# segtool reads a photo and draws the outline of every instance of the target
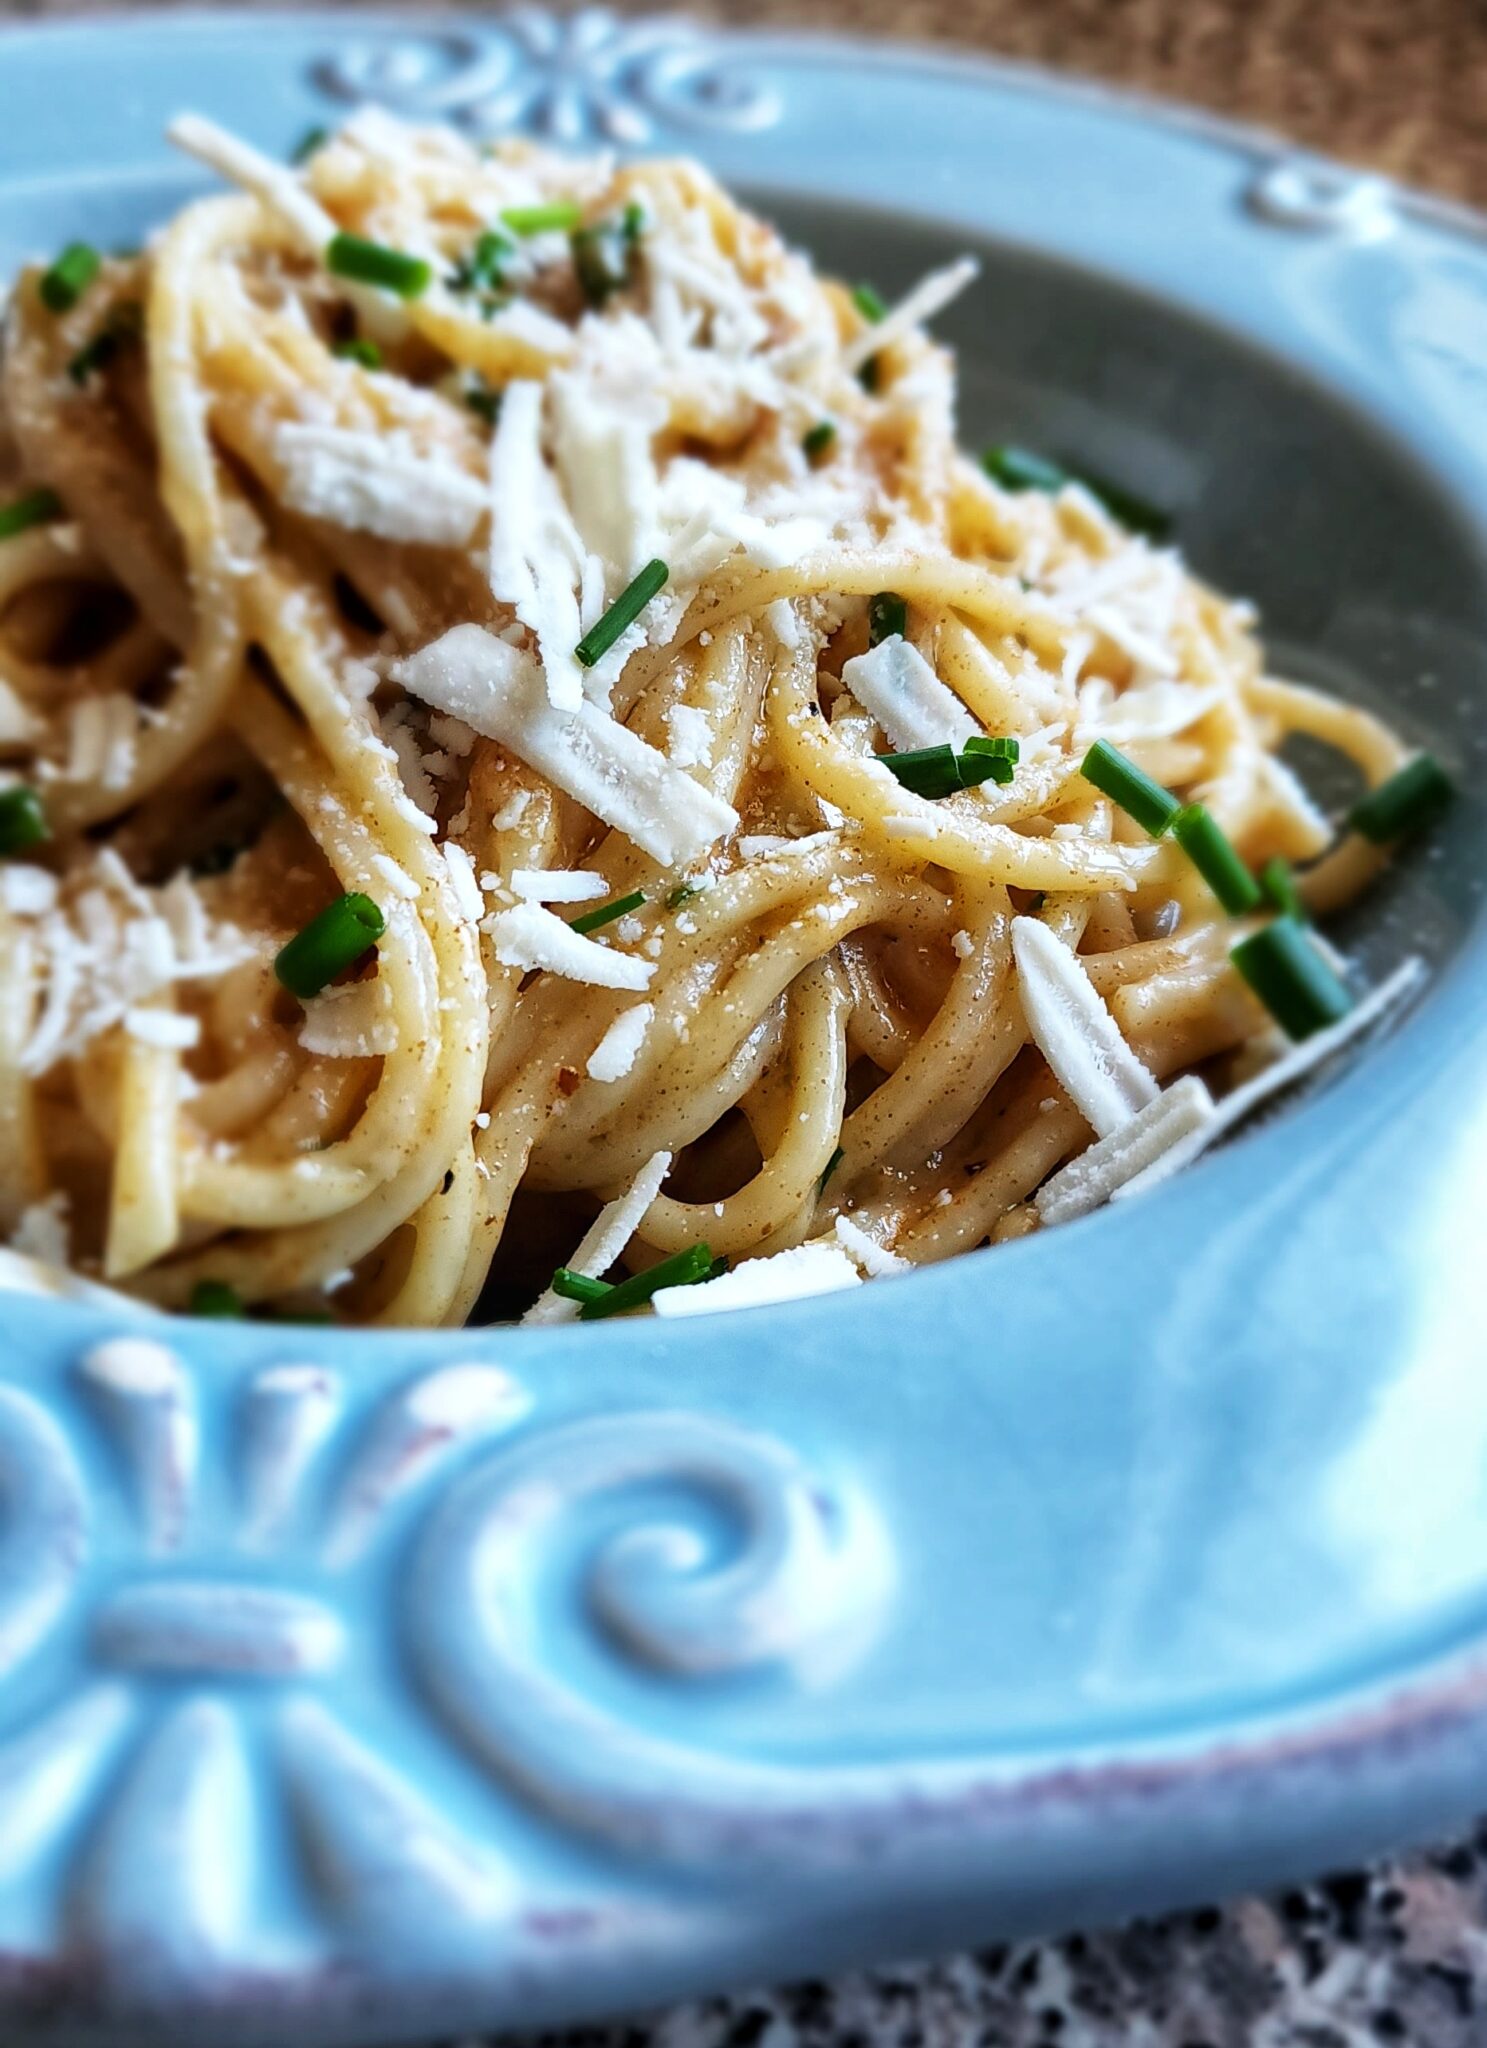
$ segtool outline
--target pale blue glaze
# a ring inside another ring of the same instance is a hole
[[[160,143],[163,119],[190,104],[278,153],[366,86],[417,110],[697,152],[811,238],[825,262],[896,287],[950,244],[982,249],[988,280],[944,325],[966,354],[968,426],[1071,443],[1177,506],[1195,560],[1258,597],[1297,659],[1381,701],[1453,762],[1466,788],[1436,857],[1413,859],[1353,934],[1375,968],[1419,943],[1443,969],[1420,1008],[1346,1074],[1158,1195],[1046,1236],[853,1295],[711,1320],[421,1338],[176,1323],[125,1379],[96,1369],[96,1345],[122,1333],[92,1311],[0,1296],[0,2029],[7,2038],[347,2042],[556,2020],[715,1985],[1212,1895],[1356,1856],[1480,1805],[1487,1750],[1487,1117],[1483,1030],[1481,649],[1487,629],[1487,250],[1475,223],[1345,178],[1317,188],[1269,143],[961,59],[586,23],[552,54],[541,30],[300,15],[15,31],[0,42],[0,270],[73,234],[130,239],[203,181]]]

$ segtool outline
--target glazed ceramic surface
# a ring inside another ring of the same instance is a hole
[[[983,279],[942,323],[963,354],[967,439],[1016,434],[1171,505],[1197,568],[1257,599],[1288,667],[1377,703],[1450,762],[1465,792],[1431,852],[1409,858],[1345,935],[1374,972],[1417,949],[1438,969],[1427,995],[1386,1041],[1162,1192],[1051,1234],[856,1293],[714,1319],[432,1336],[120,1320],[72,1305],[0,1298],[0,2032],[10,2040],[359,2043],[637,2007],[679,1992],[1205,1897],[1365,1853],[1480,1804],[1487,1773],[1487,1127],[1482,874],[1487,608],[1487,248],[1477,224],[1249,136],[958,57],[530,13],[472,21],[302,14],[12,31],[0,43],[0,270],[67,240],[130,241],[206,182],[161,143],[163,120],[189,104],[278,153],[364,99],[467,127],[699,154],[842,273],[898,289],[952,249],[981,254]]]

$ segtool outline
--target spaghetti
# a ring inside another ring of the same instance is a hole
[[[363,112],[291,170],[189,117],[173,133],[239,190],[190,205],[138,255],[65,254],[16,284],[4,361],[0,601],[0,1224],[16,1249],[164,1307],[410,1324],[696,1310],[844,1285],[1034,1230],[1150,1181],[1224,1127],[1224,1098],[1347,1036],[1349,996],[1304,920],[1363,888],[1389,849],[1322,816],[1277,752],[1298,731],[1350,756],[1401,836],[1439,779],[1365,712],[1267,676],[1247,611],[1197,584],[1129,502],[1005,450],[980,467],[956,448],[952,360],[924,329],[975,270],[952,265],[893,307],[820,278],[691,163],[573,161],[514,145],[490,150]],[[1306,1045],[1284,1059],[1271,1008]]]

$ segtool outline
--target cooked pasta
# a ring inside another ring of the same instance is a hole
[[[975,267],[938,272],[896,308],[822,278],[690,162],[613,163],[468,142],[364,112],[290,169],[189,117],[174,135],[238,190],[192,203],[139,253],[101,258],[81,245],[16,282],[4,354],[0,568],[0,1226],[15,1250],[169,1309],[412,1324],[695,1310],[828,1289],[1014,1238],[1148,1183],[1202,1148],[1255,1096],[1355,1028],[1335,962],[1302,918],[1355,894],[1439,793],[1440,773],[1367,713],[1267,675],[1249,611],[1198,584],[1127,500],[1008,450],[979,465],[956,447],[953,361],[925,330]],[[1351,757],[1384,813],[1338,835],[1279,756],[1298,731]]]

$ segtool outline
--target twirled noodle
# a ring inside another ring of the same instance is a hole
[[[606,1201],[673,1161],[622,1257],[632,1273],[698,1245],[736,1262],[820,1242],[883,1271],[1036,1229],[1038,1187],[1092,1135],[1025,1003],[1013,946],[1018,919],[1040,919],[1077,960],[1077,993],[1156,1077],[1258,1057],[1270,1025],[1229,962],[1235,930],[1177,845],[1146,836],[1079,773],[1099,736],[1224,825],[1247,862],[1315,858],[1333,836],[1276,752],[1297,731],[1335,747],[1377,785],[1405,758],[1394,735],[1356,709],[1267,676],[1246,614],[1187,577],[1174,553],[1126,530],[1089,489],[1008,490],[956,450],[951,359],[905,316],[872,337],[873,306],[822,279],[690,163],[571,161],[514,145],[490,151],[363,113],[294,173],[194,121],[178,137],[243,190],[190,205],[139,255],[106,260],[65,305],[30,272],[16,286],[3,363],[13,497],[48,494],[0,547],[0,739],[7,783],[36,790],[51,836],[5,865],[0,903],[0,1222],[17,1246],[176,1309],[225,1289],[255,1311],[435,1325],[521,1312]],[[1018,742],[1012,778],[925,794],[884,764],[895,719],[849,665],[884,643],[875,691],[918,690],[916,718]],[[342,891],[371,897],[386,925],[374,951],[303,1000],[274,978],[278,949]],[[1368,881],[1382,855],[1346,836],[1302,885],[1325,908]],[[660,594],[592,660],[575,651],[651,557],[665,565]],[[586,940],[557,920],[634,897]],[[354,278],[330,237],[378,245]],[[928,304],[964,284],[968,267],[930,282]]]

